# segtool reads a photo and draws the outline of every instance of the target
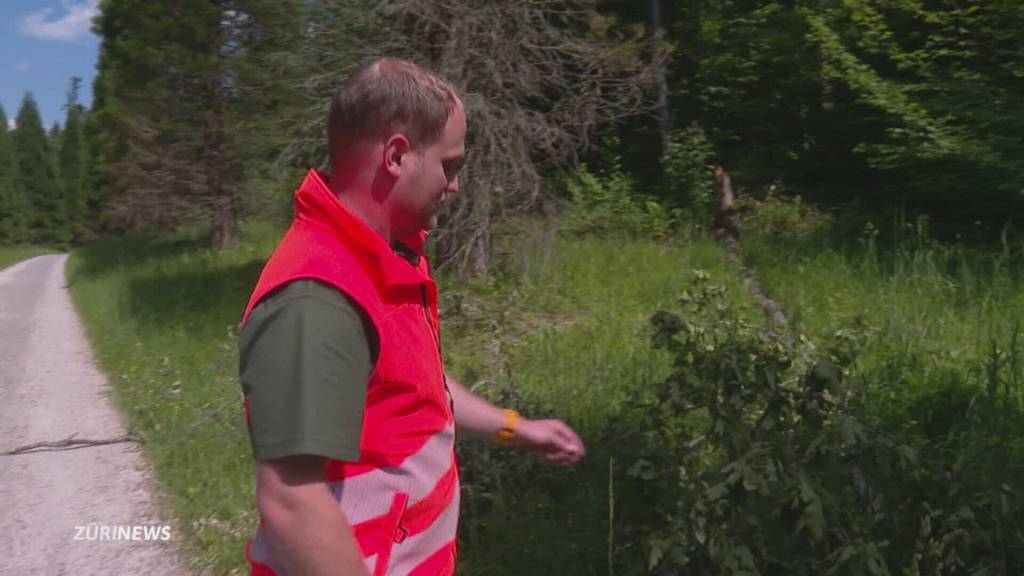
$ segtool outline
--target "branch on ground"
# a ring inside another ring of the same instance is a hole
[[[39,442],[28,444],[11,449],[3,454],[9,456],[42,451],[67,450],[87,447],[129,442],[142,442],[140,437],[130,434],[126,434],[118,437],[105,439],[76,439],[77,433],[59,441],[47,442]]]

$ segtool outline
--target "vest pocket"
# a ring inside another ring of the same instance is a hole
[[[384,528],[379,535],[380,540],[378,550],[376,563],[373,576],[385,576],[389,567],[392,549],[394,545],[403,541],[408,532],[401,525],[402,517],[409,499],[409,494],[401,492],[396,492],[393,497],[391,506],[384,524]]]

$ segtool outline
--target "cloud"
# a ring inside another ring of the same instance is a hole
[[[18,62],[14,67],[16,71],[23,72],[31,70],[31,62],[27,60],[23,60]]]
[[[8,129],[12,130],[16,129],[17,126],[16,119],[13,117],[7,119]]]
[[[20,17],[17,22],[17,29],[20,34],[36,38],[70,42],[83,37],[90,33],[91,19],[98,14],[98,6],[99,0],[62,0],[62,16],[51,19],[55,11],[49,7]]]

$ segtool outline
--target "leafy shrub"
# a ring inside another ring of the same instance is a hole
[[[646,558],[626,563],[620,573],[747,575],[908,575],[1019,574],[1024,567],[1020,548],[1024,511],[1019,495],[1024,483],[1012,474],[1006,462],[1020,461],[1009,439],[1020,426],[1020,409],[999,386],[990,386],[975,419],[967,419],[971,395],[959,393],[922,401],[942,412],[930,420],[929,441],[922,441],[915,431],[871,422],[855,408],[853,389],[844,382],[842,366],[788,349],[777,338],[741,317],[725,301],[725,290],[711,283],[706,273],[696,273],[693,285],[683,293],[678,310],[658,312],[652,319],[655,343],[675,356],[673,374],[636,403],[636,412],[622,420],[633,427],[645,420],[644,430],[620,453],[633,459],[628,472],[648,496],[645,501],[630,503],[617,528],[641,539]],[[937,434],[933,426],[950,426],[949,434]],[[981,456],[997,449],[998,458]]]
[[[776,196],[777,190],[770,189],[767,197],[763,200],[743,199],[733,207],[738,214],[738,224],[742,234],[771,240],[783,244],[813,241],[829,230],[833,221],[832,216],[803,203],[799,196],[792,197]]]
[[[577,234],[619,234],[632,238],[664,238],[672,228],[678,214],[664,206],[652,197],[636,192],[631,178],[623,172],[617,157],[613,157],[610,167],[601,175],[593,173],[585,163],[574,177],[565,184],[573,205],[565,219],[567,231]]]
[[[671,131],[666,139],[661,161],[664,171],[664,186],[666,195],[674,205],[689,211],[695,222],[709,222],[717,204],[714,183],[713,147],[700,126],[695,123],[684,129]]]

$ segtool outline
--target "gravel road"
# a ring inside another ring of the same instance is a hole
[[[137,443],[120,443],[107,445],[44,450],[14,455],[0,455],[0,575],[185,575],[176,547],[183,544],[169,513],[161,511],[153,494],[151,476]],[[62,440],[74,435],[87,439],[117,438],[127,431],[113,403],[105,377],[97,370],[83,329],[69,299],[64,272],[67,254],[32,258],[0,272],[0,454],[31,443]]]

